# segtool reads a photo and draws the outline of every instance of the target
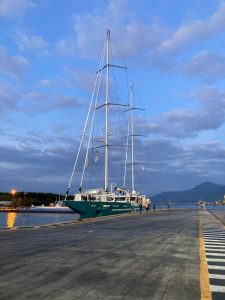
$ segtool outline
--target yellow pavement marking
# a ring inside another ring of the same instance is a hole
[[[200,282],[201,296],[201,300],[210,300],[212,299],[209,282],[208,268],[206,258],[205,252],[204,241],[203,237],[201,237],[199,238],[200,248]]]
[[[206,259],[205,247],[204,243],[204,239],[202,234],[202,230],[201,215],[199,215],[199,245],[200,265],[200,284],[201,300],[212,300],[212,296],[210,288],[209,280],[208,267]]]

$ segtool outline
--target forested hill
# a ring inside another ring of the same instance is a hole
[[[156,195],[152,197],[152,201],[155,202],[159,202],[166,203],[170,202],[177,203],[195,203],[201,200],[209,202],[220,201],[224,200],[225,190],[225,185],[217,184],[209,182],[205,182],[205,183],[200,184],[191,189],[182,191],[170,191],[161,193]]]

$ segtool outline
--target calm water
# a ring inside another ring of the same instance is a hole
[[[78,220],[79,216],[79,215],[75,214],[61,213],[27,213],[5,212],[1,212],[0,215],[0,228],[5,227],[10,228],[20,226],[34,226],[39,225],[50,224],[66,222],[71,221]]]

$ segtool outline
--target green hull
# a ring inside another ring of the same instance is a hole
[[[86,201],[82,200],[80,201],[66,200],[65,199],[64,204],[80,215],[81,219],[93,218],[96,217],[112,215],[126,213],[128,213],[132,211],[132,206],[130,202],[123,202],[125,203],[117,202],[106,202],[90,201]]]

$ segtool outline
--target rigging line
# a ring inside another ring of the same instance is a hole
[[[90,146],[91,139],[92,135],[94,122],[96,110],[97,103],[99,95],[99,92],[102,78],[102,74],[101,72],[98,84],[97,92],[95,97],[95,101],[93,114],[92,118],[90,131],[89,136],[88,143],[87,147],[85,160],[82,173],[80,184],[80,188],[82,187],[84,176],[85,170],[87,166],[88,160],[88,154]]]
[[[125,60],[124,59],[120,51],[119,52],[119,48],[118,48],[116,43],[112,35],[111,34],[111,39],[113,43],[114,44],[117,51],[119,55],[121,60],[123,62],[125,69],[126,67]]]
[[[120,100],[119,93],[120,92],[122,97],[120,98],[122,99],[126,98],[125,97],[123,90],[122,91],[120,84],[119,86],[118,81],[115,74],[115,73],[114,69],[112,73],[114,82],[115,90],[115,95],[116,99]],[[112,49],[112,45],[110,45],[111,57],[112,63],[114,63],[114,59]],[[127,68],[125,67],[120,67],[122,68],[127,70]],[[110,66],[116,66],[114,65],[116,64],[112,65]]]
[[[68,196],[71,184],[74,174],[78,160],[80,153],[84,138],[88,122],[93,101],[93,100],[95,93],[97,83],[99,75],[98,74],[100,73],[98,73],[95,80],[94,87],[92,94],[91,100],[90,103],[88,110],[87,116],[85,122],[85,123],[82,134],[81,139],[78,150],[77,154],[72,171],[68,186],[64,199],[65,201],[67,197]],[[99,65],[99,68],[102,62],[102,58],[103,58],[106,46],[106,43],[104,43],[103,49]]]
[[[117,103],[111,105],[125,106],[129,106],[125,104],[119,104],[119,102],[121,102],[120,98],[120,94],[122,97],[121,99],[125,99],[123,91],[118,83],[118,81],[116,75],[116,71],[115,73],[114,69],[112,73],[114,82],[115,90],[115,99],[119,99],[117,101]],[[116,64],[114,62],[114,58],[112,48],[112,44],[110,44],[111,58],[112,62],[111,66],[116,66]],[[118,155],[120,155],[121,160],[121,171],[123,168],[123,162],[122,164],[123,156],[124,153],[121,149],[119,152],[118,150]],[[122,128],[124,127],[122,125],[121,114],[118,114],[118,120],[120,130]],[[120,182],[123,182],[123,172],[119,172],[117,175]],[[116,128],[118,125],[117,123],[117,126],[115,124],[114,127],[115,134],[119,131],[118,128]],[[119,68],[126,69],[127,72],[127,67],[123,67],[125,66]]]
[[[129,82],[130,82],[128,74],[128,68],[126,66],[125,60],[118,47],[117,44],[114,39],[113,35],[111,35],[111,39],[116,49],[123,64],[125,68],[126,72],[126,80],[127,90],[128,92],[127,99],[129,99]],[[127,103],[129,103],[129,100],[127,100]]]
[[[116,99],[119,99],[118,95],[117,86],[117,82],[115,74],[115,72],[116,71],[112,70],[111,74],[113,78],[114,86],[115,91],[114,94],[116,97]],[[112,44],[110,42],[110,55],[112,63],[114,63],[114,60],[112,48]]]
[[[128,73],[128,69],[122,56],[113,38],[112,39],[112,43],[116,49],[119,55],[119,57],[125,67],[123,67],[125,70],[126,71],[125,76],[126,88],[126,92],[121,89],[120,85],[117,85],[117,79],[113,71],[113,74],[116,90],[115,89],[116,98],[120,99],[119,95],[119,91],[124,99],[126,99],[125,102],[127,104],[123,105],[126,106],[130,107],[130,104],[128,100],[129,96]],[[123,186],[125,187],[127,174],[127,167],[126,165],[128,157],[129,137],[127,139],[127,145],[125,145],[126,149],[125,154],[126,159],[125,160],[124,170],[124,174],[121,173],[121,181],[123,182]],[[121,117],[119,114],[119,120],[120,128],[123,128],[122,123]],[[122,163],[122,158],[124,154],[121,150],[120,153],[121,157],[121,161]],[[112,64],[114,64],[114,58],[112,54]],[[123,168],[123,164],[121,164],[121,169]],[[127,126],[129,127],[130,119]],[[124,120],[124,113],[123,115],[123,122]],[[111,44],[111,48],[112,50],[112,46]],[[129,120],[129,116],[128,114],[128,118]],[[119,90],[118,88],[119,86]]]
[[[127,96],[121,88],[121,87],[118,83],[117,79],[114,72],[113,73],[113,77],[115,84],[115,93],[116,99],[120,99],[120,94],[124,100],[125,97],[125,103],[127,103],[123,106],[130,106],[126,98],[127,98]],[[126,161],[124,166],[122,162],[124,155],[124,151],[120,150],[119,153],[121,157],[121,170],[124,169],[124,172],[121,172],[121,182],[125,185],[127,173],[126,175]],[[121,116],[119,113],[118,119],[119,123],[119,127],[120,129],[123,128],[122,123]],[[127,84],[127,69],[128,68],[124,67],[126,71],[125,77],[125,81]],[[114,62],[114,58],[113,54],[111,54],[112,60],[112,64],[116,64]],[[128,155],[127,152],[128,149],[126,145],[125,146],[126,148],[125,153],[125,157]],[[123,64],[125,65],[125,64],[122,58],[121,60],[121,55],[119,55],[119,57]],[[113,43],[115,47],[116,49],[116,44],[114,43]],[[112,43],[111,45],[111,53],[112,51]],[[128,84],[127,87],[126,91],[128,91]],[[118,128],[115,128],[116,131],[118,131]],[[119,52],[117,47],[117,52]],[[122,116],[124,117],[124,113]],[[118,88],[119,86],[119,90]]]
[[[127,96],[125,98],[127,99],[127,103],[130,107],[129,98],[129,82],[132,80],[129,80],[128,71],[126,68],[126,84]]]
[[[118,81],[115,75],[115,73],[116,72],[112,71],[112,74],[114,82],[115,90],[115,94],[117,99],[120,99],[119,94],[119,89],[123,99],[126,99],[125,93],[124,93],[119,84],[117,84]],[[119,55],[120,60],[121,60],[124,65],[125,66],[119,66],[115,65],[114,60],[114,58],[112,48],[112,43],[110,43],[110,53],[112,64],[110,66],[118,67],[126,70],[126,81],[127,79],[127,67],[126,67],[123,59],[121,55]],[[120,54],[118,48],[117,49],[116,45],[114,41],[114,45],[119,54]],[[127,86],[127,92],[128,90],[128,84]],[[128,103],[127,101],[127,106],[129,106]]]

